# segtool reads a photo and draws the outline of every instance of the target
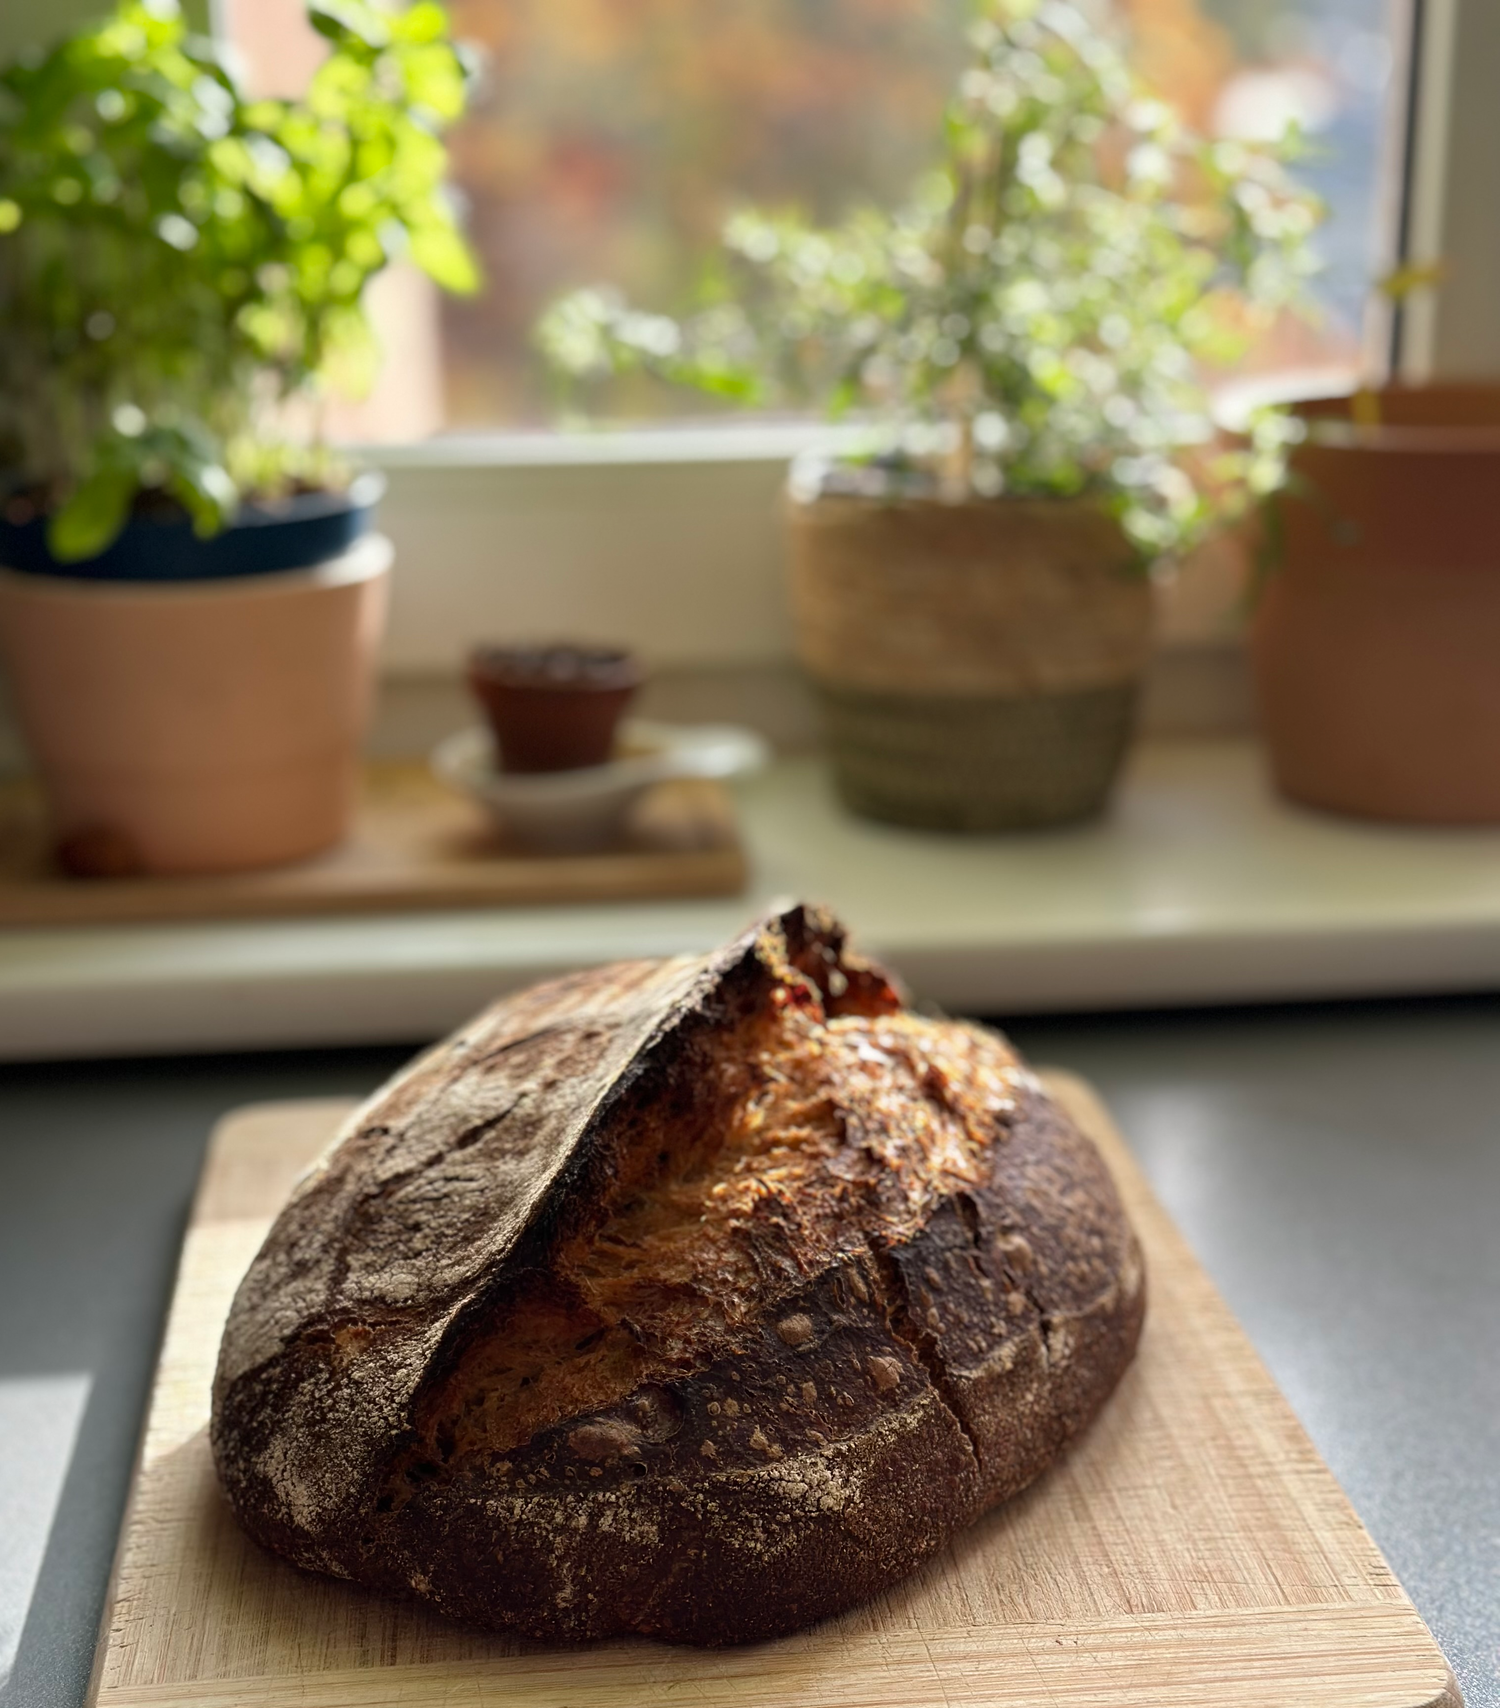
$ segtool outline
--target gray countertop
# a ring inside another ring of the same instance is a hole
[[[1032,1020],[1011,1028],[1033,1059],[1080,1070],[1101,1088],[1161,1196],[1218,1283],[1453,1662],[1471,1708],[1500,1706],[1500,1000]],[[366,1091],[402,1059],[403,1051],[354,1052],[35,1066],[0,1070],[0,1675],[0,1704],[70,1708],[83,1700],[100,1605],[186,1210],[208,1129],[217,1115],[245,1100]]]

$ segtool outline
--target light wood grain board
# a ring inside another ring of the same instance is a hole
[[[206,1439],[211,1374],[230,1296],[294,1178],[326,1141],[349,1106],[331,1102],[261,1105],[227,1117],[214,1137],[183,1254],[139,1466],[105,1616],[90,1701],[98,1707],[189,1705],[217,1708],[771,1708],[1363,1708],[1462,1708],[1442,1655],[1210,1282],[1150,1192],[1098,1102],[1078,1080],[1048,1078],[1107,1156],[1146,1248],[1151,1301],[1138,1360],[1088,1435],[1030,1491],[971,1528],[953,1547],[876,1602],[791,1639],[724,1651],[683,1650],[637,1640],[559,1651],[460,1628],[419,1607],[297,1572],[241,1535],[216,1487]]]
[[[745,887],[747,871],[730,800],[720,785],[699,779],[660,784],[638,802],[621,847],[579,855],[531,853],[500,841],[483,809],[435,779],[422,764],[391,762],[367,766],[356,820],[348,842],[320,857],[284,867],[219,877],[79,879],[59,875],[51,863],[40,793],[27,781],[0,784],[0,926],[70,925],[312,915],[736,894]]]

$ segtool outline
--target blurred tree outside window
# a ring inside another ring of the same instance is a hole
[[[545,426],[555,419],[553,394],[530,335],[539,310],[561,289],[613,282],[635,301],[670,311],[685,306],[728,214],[744,204],[800,208],[829,221],[858,201],[900,202],[935,154],[944,101],[964,61],[970,0],[448,0],[457,33],[477,47],[484,71],[470,114],[450,137],[456,178],[488,282],[478,298],[441,300],[417,277],[395,268],[375,286],[389,360],[375,395],[334,420],[348,437],[399,441],[447,430]],[[1368,285],[1386,263],[1394,0],[1114,0],[1142,77],[1204,132],[1271,138],[1295,121],[1307,140],[1298,173],[1328,201],[1317,323],[1287,319],[1254,355],[1255,370],[1320,371],[1334,384],[1358,366]],[[219,15],[259,91],[290,94],[304,82],[320,51],[297,0],[225,0]],[[712,405],[638,376],[621,382],[609,409],[620,421],[669,420]]]

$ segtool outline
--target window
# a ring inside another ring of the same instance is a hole
[[[1358,367],[1362,343],[1379,341],[1386,329],[1372,324],[1371,287],[1393,260],[1400,165],[1396,122],[1404,115],[1396,75],[1405,57],[1392,0],[1204,0],[1204,11],[1216,20],[1234,54],[1214,92],[1207,122],[1216,133],[1275,137],[1294,121],[1307,139],[1299,174],[1325,200],[1329,217],[1318,238],[1324,268],[1316,287],[1323,320],[1314,329],[1283,328],[1283,346],[1260,353],[1258,366],[1322,366],[1341,376]]]
[[[962,61],[969,0],[449,0],[457,32],[479,45],[487,69],[471,113],[452,136],[455,173],[489,280],[479,299],[441,301],[421,281],[397,271],[380,282],[378,311],[392,358],[378,395],[340,424],[359,438],[411,439],[435,430],[546,425],[553,411],[548,382],[529,340],[536,313],[558,289],[609,280],[650,306],[681,307],[728,211],[741,202],[799,203],[828,218],[858,198],[898,198],[928,162],[946,91]],[[1287,319],[1256,355],[1255,368],[1305,370],[1336,384],[1358,366],[1369,287],[1390,254],[1398,46],[1393,0],[1115,0],[1133,34],[1141,73],[1203,129],[1248,136],[1275,135],[1294,120],[1308,138],[1301,172],[1329,203],[1317,325]],[[290,92],[316,63],[317,45],[296,0],[228,0],[224,21],[260,88]],[[619,419],[680,418],[702,404],[637,379],[611,401]]]

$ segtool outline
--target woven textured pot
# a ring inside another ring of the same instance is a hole
[[[835,780],[844,803],[863,816],[924,828],[972,832],[1041,827],[1081,819],[1101,810],[1124,755],[1150,639],[1152,593],[1116,523],[1098,507],[1079,501],[1008,499],[960,503],[829,496],[789,503],[793,599],[800,655],[822,701]]]
[[[1313,430],[1292,456],[1294,483],[1277,501],[1282,524],[1279,558],[1263,593],[1252,632],[1252,656],[1262,723],[1277,784],[1292,799],[1324,809],[1384,820],[1442,824],[1500,824],[1500,386],[1443,386],[1387,390],[1379,400],[1380,425],[1355,428],[1348,398],[1302,406]]]

